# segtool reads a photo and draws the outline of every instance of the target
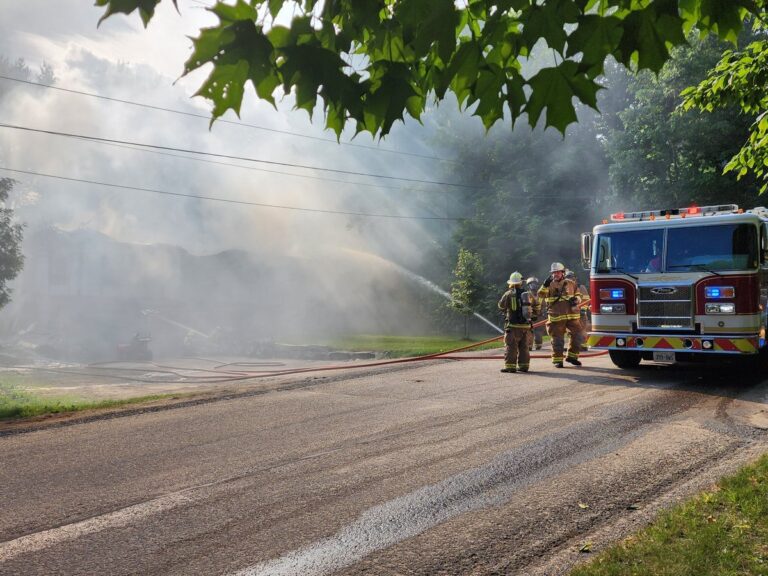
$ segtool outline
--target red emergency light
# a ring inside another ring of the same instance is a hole
[[[696,216],[700,217],[709,216],[738,213],[743,213],[737,205],[731,204],[726,205],[700,206],[693,205],[688,207],[671,209],[627,212],[619,212],[611,214],[611,220],[623,222],[634,221],[655,220],[662,217],[668,220],[675,218],[685,218],[688,216]],[[764,217],[768,217],[768,209],[760,208],[759,210],[764,211],[765,215]],[[749,211],[758,215],[757,209]],[[759,212],[762,216],[763,212]]]

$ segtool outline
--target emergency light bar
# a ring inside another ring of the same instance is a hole
[[[658,218],[663,218],[667,219],[718,215],[718,214],[737,213],[741,212],[738,205],[732,204],[721,205],[703,206],[702,207],[694,206],[683,208],[660,210],[628,212],[619,212],[611,215],[611,220],[620,222],[631,221],[654,220]]]

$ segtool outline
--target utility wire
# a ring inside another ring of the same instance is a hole
[[[274,174],[313,180],[331,182],[375,189],[400,191],[425,192],[429,193],[435,191],[422,188],[411,188],[359,182],[354,181],[299,174],[233,163],[224,162],[175,154],[133,146],[103,142],[98,144],[135,151],[204,163]],[[518,199],[593,199],[595,195],[576,195],[571,193],[563,194],[546,194],[530,194],[510,195],[509,198]]]
[[[108,143],[104,142],[99,144],[136,151],[192,161],[242,169],[314,180],[331,182],[376,189],[382,189],[402,191],[408,190],[408,188],[397,186],[389,186],[378,184],[365,183],[347,180],[338,179],[287,172],[237,164],[187,156],[132,146]],[[431,191],[420,188],[414,188],[413,192],[429,192]]]
[[[215,122],[250,128],[334,144],[372,150],[379,152],[409,156],[426,159],[455,163],[457,161],[439,157],[407,152],[348,142],[340,142],[336,140],[271,128],[243,122],[219,118]],[[47,84],[25,80],[4,75],[0,75],[0,79],[64,92],[84,96],[165,112],[192,117],[205,119],[210,121],[210,116],[123,99],[106,96],[94,93],[64,88]]]
[[[466,218],[454,217],[417,216],[355,212],[328,210],[269,204],[206,196],[166,191],[154,189],[130,186],[84,179],[75,178],[24,170],[14,169],[0,166],[0,170],[16,173],[94,185],[152,193],[162,195],[188,198],[234,204],[307,212],[378,218],[423,220],[444,221],[462,221]]]
[[[160,150],[177,152],[235,160],[245,161],[265,164],[351,175],[424,184],[428,184],[473,189],[479,188],[477,186],[448,182],[426,180],[352,171],[266,160],[254,158],[222,154],[150,144],[120,140],[48,130],[39,129],[11,124],[0,123],[0,127],[30,132],[108,143],[142,147]]]

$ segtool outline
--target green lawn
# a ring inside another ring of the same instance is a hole
[[[418,356],[451,350],[472,344],[492,337],[463,339],[452,337],[363,335],[356,335],[318,343],[342,350],[353,351],[365,351],[388,352],[391,357],[405,357]],[[504,344],[500,341],[495,341],[472,350],[481,350],[500,347]]]
[[[54,397],[34,394],[34,385],[27,376],[12,373],[0,374],[0,420],[7,420],[25,418],[46,414],[51,414],[78,411],[89,409],[115,407],[130,404],[145,402],[179,396],[173,394],[153,395],[117,400],[99,400],[95,401],[64,395]]]
[[[722,480],[714,491],[703,493],[691,501],[663,514],[648,528],[603,552],[592,561],[573,570],[570,576],[768,576],[768,454],[753,465],[744,468],[735,475]]]

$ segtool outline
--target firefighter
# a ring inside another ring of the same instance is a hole
[[[528,348],[528,338],[531,331],[531,318],[538,315],[538,309],[537,300],[522,286],[523,282],[522,275],[516,271],[511,274],[507,282],[508,288],[499,301],[498,306],[505,314],[504,334],[505,352],[505,365],[500,371],[506,373],[529,372],[530,356]]]
[[[531,296],[536,298],[539,305],[539,314],[531,319],[533,323],[537,323],[538,317],[546,313],[546,304],[540,301],[537,296],[540,286],[540,282],[538,278],[532,276],[526,279],[526,286]],[[535,345],[535,350],[541,350],[543,343],[543,338],[545,331],[544,325],[540,326],[534,326],[529,336],[529,350],[533,350]]]
[[[565,266],[559,262],[553,262],[550,269],[550,275],[541,287],[538,294],[539,298],[547,303],[548,309],[547,331],[551,338],[552,350],[552,363],[559,368],[563,368],[564,337],[567,330],[570,334],[570,344],[565,361],[577,366],[582,366],[578,358],[583,337],[578,309],[575,313],[572,308],[582,302],[576,282],[565,278]]]
[[[578,306],[578,305],[573,308],[573,312],[579,312],[580,316],[580,321],[582,329],[582,340],[581,351],[586,351],[589,349],[585,344],[585,340],[584,336],[591,330],[591,325],[588,306]],[[589,297],[589,291],[583,284],[579,284],[578,279],[574,271],[567,269],[566,271],[565,278],[572,280],[577,285],[580,297],[582,301]]]

